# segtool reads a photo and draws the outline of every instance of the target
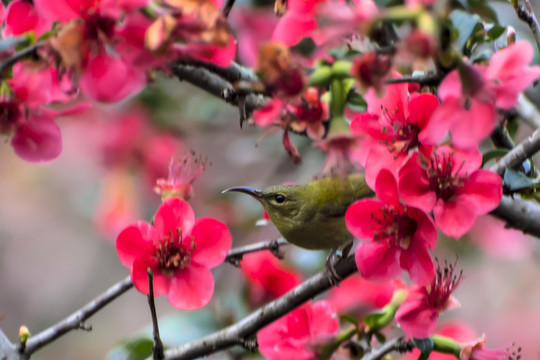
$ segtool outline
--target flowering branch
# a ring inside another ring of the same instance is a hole
[[[538,47],[540,50],[540,26],[538,21],[535,15],[531,4],[529,0],[512,0],[512,4],[519,19],[528,24],[535,39]]]
[[[42,347],[50,343],[71,330],[78,329],[91,330],[91,327],[84,323],[84,321],[128,290],[133,286],[132,282],[129,276],[113,286],[67,318],[53,326],[29,338],[26,347],[25,355],[28,356]]]
[[[283,254],[279,250],[282,245],[287,245],[288,243],[285,239],[281,238],[280,239],[264,242],[257,243],[244,246],[233,249],[229,252],[225,260],[235,266],[240,266],[240,262],[245,254],[256,252],[264,250],[270,250],[271,253],[279,259],[283,259]]]
[[[169,360],[176,359],[181,359],[186,360],[208,355],[227,348],[238,345],[245,345],[247,340],[251,338],[260,330],[267,325],[279,318],[321,293],[331,288],[330,281],[325,271],[317,274],[279,298],[269,303],[245,318],[230,326],[196,341],[166,351],[165,358]],[[351,256],[337,263],[335,267],[337,273],[343,279],[357,271],[354,256]]]
[[[164,360],[163,346],[162,342],[160,338],[158,321],[157,316],[154,299],[153,279],[153,275],[152,271],[148,268],[148,278],[149,290],[147,295],[147,299],[149,304],[151,314],[153,329],[153,336],[154,344],[152,349],[153,353],[153,360]]]

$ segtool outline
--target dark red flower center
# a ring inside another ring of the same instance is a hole
[[[101,15],[98,13],[90,13],[87,18],[85,18],[84,34],[84,38],[88,40],[100,41],[106,39],[110,39],[114,34],[114,29],[116,22],[113,18],[106,16]]]
[[[463,273],[462,270],[457,274],[454,272],[455,268],[455,264],[449,264],[445,262],[444,268],[438,264],[433,283],[425,288],[425,298],[430,307],[437,309],[444,310],[447,306],[451,294],[457,287],[461,281]]]
[[[379,231],[374,231],[374,240],[378,242],[387,242],[389,246],[401,246],[404,250],[408,248],[411,240],[417,229],[417,224],[415,220],[410,218],[406,213],[396,211],[387,205],[385,205],[378,214],[370,214],[372,218],[379,226]],[[375,218],[378,215],[379,218]]]
[[[459,174],[463,163],[456,170],[452,154],[444,154],[440,155],[434,153],[431,158],[429,167],[427,169],[427,173],[431,191],[435,191],[437,198],[443,199],[443,201],[449,200],[459,188],[463,186],[466,175],[463,177]]]
[[[388,134],[391,141],[383,141],[388,148],[389,152],[400,152],[405,155],[407,155],[411,149],[416,147],[420,144],[418,137],[421,129],[417,126],[408,122],[403,113],[399,108],[391,113],[386,108],[382,110],[386,121],[391,126],[383,126],[382,129],[383,135]]]
[[[322,120],[323,113],[323,109],[320,103],[313,103],[309,101],[304,101],[302,105],[295,107],[295,112],[298,120],[304,121],[312,123],[315,123]]]
[[[171,276],[178,269],[184,269],[191,260],[191,254],[195,247],[194,239],[192,237],[189,239],[183,239],[181,230],[177,229],[176,233],[170,233],[159,240],[154,246],[154,258],[158,263],[161,271],[164,275]],[[184,244],[184,240],[189,240],[189,245]]]
[[[7,134],[11,133],[14,129],[20,116],[20,110],[19,105],[15,101],[11,100],[0,100],[0,133]]]

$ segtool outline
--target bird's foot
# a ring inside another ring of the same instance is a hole
[[[336,249],[332,249],[332,250],[327,259],[325,265],[325,271],[326,275],[328,278],[331,285],[334,286],[339,287],[339,284],[342,279],[340,275],[337,272],[335,268],[335,264],[341,259],[336,255]]]

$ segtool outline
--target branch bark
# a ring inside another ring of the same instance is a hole
[[[331,288],[330,280],[325,272],[322,272],[309,279],[278,299],[269,303],[245,318],[230,326],[196,341],[166,351],[165,358],[169,360],[178,359],[186,360],[208,355],[236,345],[245,345],[246,341],[255,336],[259,330],[321,293]],[[342,279],[346,278],[357,271],[354,256],[350,256],[336,264],[335,269]]]
[[[538,21],[534,13],[533,8],[529,0],[512,0],[512,4],[519,19],[526,23],[529,27],[537,43],[538,49],[540,49],[540,26]]]
[[[29,338],[26,347],[25,355],[28,356],[42,347],[50,343],[71,330],[82,328],[88,330],[88,327],[83,322],[125,292],[130,289],[133,285],[129,276],[113,286],[67,318],[61,321],[55,325]]]
[[[506,168],[511,168],[515,167],[519,165],[526,159],[532,156],[537,152],[540,151],[540,129],[538,129],[527,139],[518,145],[510,151],[496,163],[490,167],[490,170],[496,172],[502,177]]]

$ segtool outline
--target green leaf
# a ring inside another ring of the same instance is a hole
[[[152,354],[153,340],[149,338],[143,337],[132,339],[123,343],[118,347],[113,350],[107,357],[110,360],[115,360],[119,359],[126,360],[143,360],[153,355]]]
[[[506,169],[503,178],[505,187],[510,191],[516,191],[532,187],[538,184],[538,180],[528,177],[524,174],[522,172],[511,169]]]
[[[498,24],[498,18],[496,12],[489,6],[485,0],[468,0],[468,3],[471,11],[476,14],[480,15],[483,19],[490,20],[493,22]]]
[[[359,93],[354,90],[354,88],[351,88],[347,95],[346,104],[347,107],[354,111],[360,112],[364,112],[367,111],[367,104],[365,100]]]
[[[354,317],[350,315],[346,314],[340,314],[339,317],[340,321],[349,323],[355,326],[355,328],[358,328],[359,324],[358,320]]]
[[[455,29],[459,30],[459,35],[457,41],[456,39],[456,44],[459,49],[463,51],[468,40],[477,25],[481,20],[479,16],[474,14],[471,14],[461,10],[453,10],[449,16],[453,24]]]
[[[379,343],[384,344],[386,341],[386,336],[380,332],[378,331],[376,331],[372,333],[376,338]]]
[[[385,316],[385,312],[381,311],[377,311],[369,314],[364,317],[363,320],[364,323],[371,328],[372,328],[376,327],[380,319],[381,319]]]
[[[506,28],[503,26],[495,24],[490,30],[487,31],[487,36],[489,40],[493,41],[497,39],[506,32]]]
[[[482,156],[482,162],[481,167],[482,167],[491,160],[502,157],[503,156],[507,154],[509,150],[507,149],[502,148],[498,148],[487,152]]]

